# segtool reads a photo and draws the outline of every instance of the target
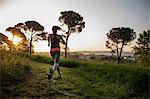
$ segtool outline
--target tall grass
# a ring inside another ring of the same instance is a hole
[[[106,90],[107,94],[105,93],[106,96],[123,97],[148,97],[149,95],[149,79],[150,75],[149,74],[149,70],[143,68],[139,68],[126,66],[120,65],[102,64],[89,64],[86,66],[79,67],[79,70],[76,70],[76,76],[83,77],[88,81],[86,82],[92,82],[96,87],[100,87],[98,88],[99,89],[95,88],[97,94],[103,89],[104,93]],[[102,84],[101,86],[97,86],[100,82]],[[105,88],[102,87],[106,86],[105,87]]]
[[[1,87],[1,92],[2,90],[1,94],[4,95],[2,94],[6,92],[9,93],[10,89],[6,90],[8,89],[6,87],[15,85],[19,83],[20,82],[24,81],[26,79],[27,75],[31,74],[31,65],[32,65],[28,59],[27,60],[26,56],[20,53],[15,52],[11,52],[2,50],[0,50],[0,71],[1,75],[0,73]]]

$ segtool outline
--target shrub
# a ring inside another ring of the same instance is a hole
[[[144,55],[146,56],[141,56],[139,59],[140,66],[141,65],[148,67],[150,66],[150,56],[146,55],[148,56]]]
[[[79,66],[84,65],[87,63],[79,60],[69,59],[60,59],[60,63],[59,61],[60,65],[60,66],[65,67],[71,67],[69,68],[74,67],[78,67]],[[46,56],[36,55],[32,55],[27,57],[30,57],[31,60],[44,63],[53,65],[53,61],[50,57]]]
[[[32,55],[28,56],[31,60],[43,63],[49,64],[53,64],[53,60],[49,57],[47,56],[35,55]]]

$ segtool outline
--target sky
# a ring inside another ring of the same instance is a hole
[[[146,30],[150,29],[150,0],[0,0],[0,32],[1,32],[5,34],[5,29],[8,27],[12,27],[18,23],[25,22],[30,20],[34,20],[38,22],[42,25],[43,25],[45,29],[44,31],[48,32],[50,34],[52,33],[51,29],[53,25],[60,25],[60,22],[58,20],[61,11],[67,11],[72,10],[75,12],[79,13],[84,19],[85,23],[85,27],[81,33],[77,34],[72,34],[69,39],[69,47],[71,51],[100,51],[109,50],[105,47],[105,43],[107,39],[106,33],[108,33],[112,28],[117,27],[129,27],[133,29],[137,34],[141,33],[145,30]],[[49,47],[47,46],[47,42],[40,41],[34,43],[34,47],[35,51],[41,52],[42,51],[49,51]],[[132,51],[131,47],[135,45],[135,41],[131,42],[130,46],[126,46],[124,49],[126,51]]]

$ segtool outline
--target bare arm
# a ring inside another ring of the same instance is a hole
[[[51,40],[50,33],[48,36],[48,46],[50,46],[50,42]]]
[[[62,44],[66,44],[66,43],[62,37],[62,35],[60,40]]]

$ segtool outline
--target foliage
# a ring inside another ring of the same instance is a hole
[[[139,59],[139,64],[141,64],[141,65],[149,67],[150,65],[150,56],[148,55],[143,55],[145,56],[141,56],[137,59]]]
[[[52,65],[53,64],[53,60],[49,57],[48,56],[34,55],[28,55],[28,56],[31,60],[43,63],[50,64]]]
[[[135,54],[140,55],[150,55],[150,30],[146,31],[143,31],[143,33],[139,34],[139,37],[136,43],[137,43],[137,46],[133,47],[135,52]]]
[[[21,52],[27,52],[25,53],[29,52],[29,44],[28,40],[20,40],[22,41],[18,43],[17,46],[17,50]],[[32,46],[32,48],[33,48],[33,47]]]
[[[127,27],[128,28],[120,27],[122,28],[119,27],[117,28],[112,28],[108,34],[107,32],[107,38],[110,40],[110,41],[108,41],[106,41],[106,46],[110,49],[114,51],[115,50],[116,50],[118,59],[118,64],[120,62],[121,56],[123,49],[124,45],[125,46],[136,38],[136,33],[132,30],[134,29],[131,29]],[[112,42],[110,45],[110,42],[111,41]]]
[[[35,35],[34,40],[34,41],[43,40],[47,40],[48,36],[47,38],[48,33],[47,32],[43,32],[39,34],[37,34]]]
[[[29,52],[31,55],[32,49],[33,46],[32,45],[33,39],[37,33],[39,33],[43,31],[44,29],[44,27],[37,22],[35,21],[27,21],[24,23],[19,23],[16,25],[14,26],[17,28],[26,32],[26,33],[30,35],[28,35],[29,37],[28,38],[30,42],[29,48]],[[27,33],[28,31],[31,33]]]
[[[10,46],[13,45],[12,41],[9,40],[7,36],[1,33],[0,34],[0,42],[1,44],[5,43]]]
[[[20,29],[18,29],[15,27],[9,27],[5,30],[7,31],[11,33],[12,33],[13,36],[15,36],[15,35],[21,38],[26,40],[26,37],[23,32],[20,31]]]
[[[139,59],[141,64],[145,65],[146,66],[150,66],[150,57],[149,59],[150,55],[150,30],[146,31],[143,31],[143,33],[139,34],[139,37],[136,43],[137,43],[137,45],[133,47],[133,49],[136,55],[140,55]]]
[[[67,27],[66,38],[65,54],[65,58],[67,58],[67,52],[68,44],[68,40],[71,34],[74,33],[80,33],[85,26],[85,22],[83,22],[83,18],[80,14],[73,11],[65,11],[60,13],[61,15],[59,18],[59,20],[62,24],[62,26],[66,26]]]
[[[68,33],[70,34],[71,33],[75,33],[76,32],[80,33],[85,26],[85,22],[83,22],[83,17],[78,13],[71,11],[66,11],[59,13],[62,15],[59,17],[59,21],[64,25],[67,25],[68,29]]]
[[[26,21],[25,24],[27,28],[28,29],[32,31],[43,31],[44,29],[45,28],[38,23],[39,22],[33,21]]]
[[[114,43],[109,40],[107,40],[106,43],[106,47],[109,49],[111,49],[112,57],[115,52],[116,54],[116,49],[114,45]]]

